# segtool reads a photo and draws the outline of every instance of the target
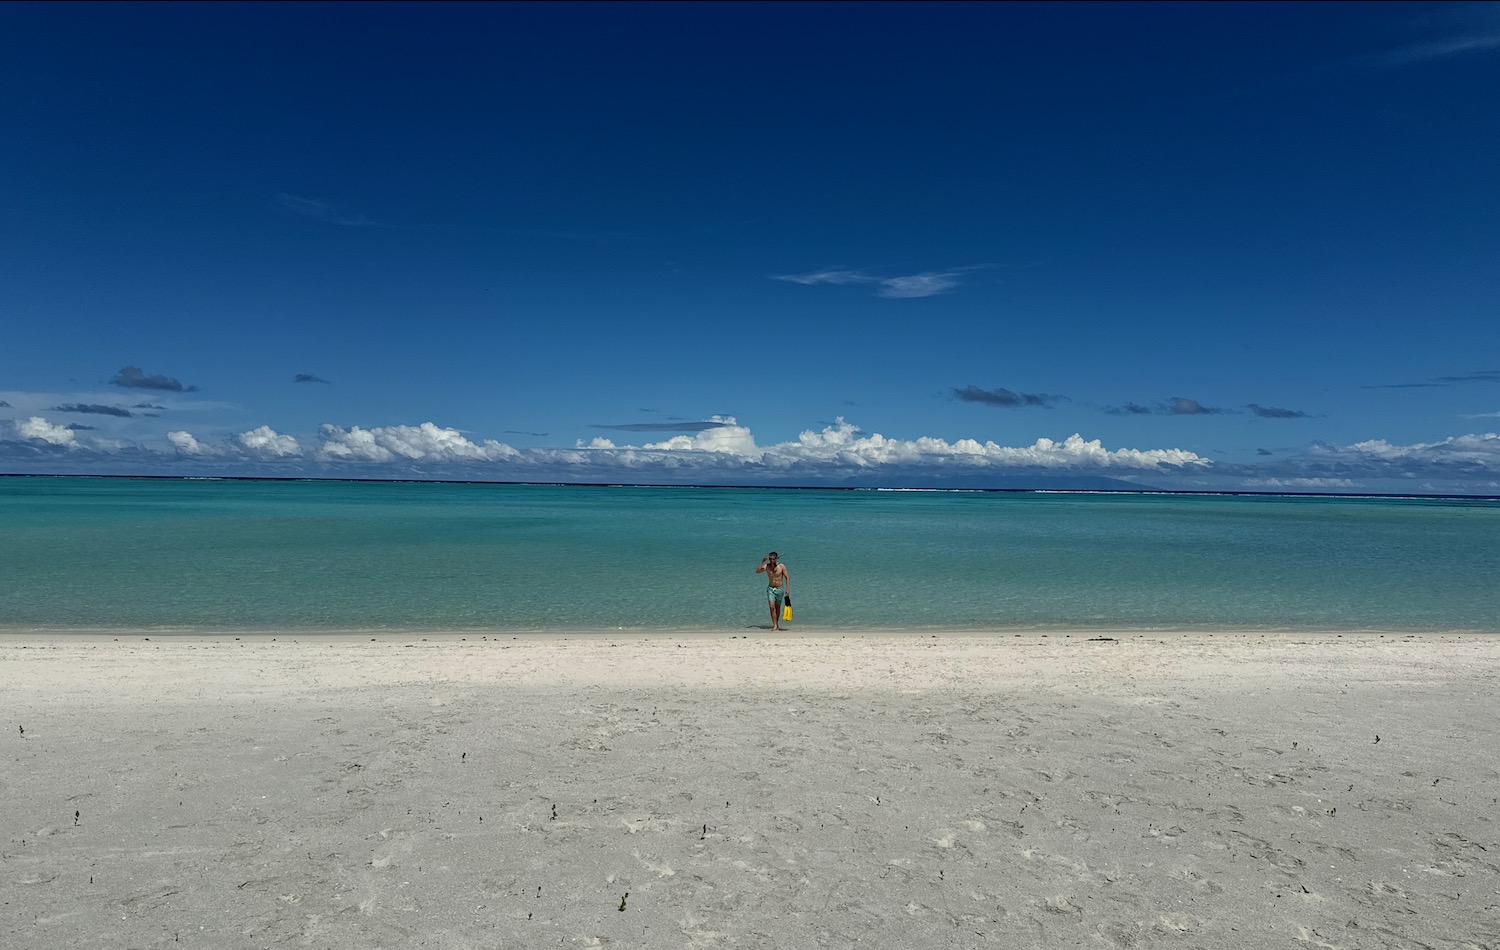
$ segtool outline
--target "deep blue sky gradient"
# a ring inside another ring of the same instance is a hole
[[[512,447],[567,481],[630,470],[645,482],[695,471],[703,445],[599,465],[567,455],[596,437],[637,447],[733,417],[762,450],[846,419],[866,436],[1025,446],[1078,433],[1108,449],[1185,450],[1207,463],[1108,471],[1085,459],[1049,470],[1168,486],[1500,491],[1500,286],[1500,4],[350,4],[11,4],[0,7],[0,452],[5,470],[328,472],[318,427],[395,429],[427,423]],[[917,458],[864,470],[828,458],[830,481],[947,485]],[[504,466],[443,456],[367,463],[361,472],[401,475],[438,460],[480,477],[511,478]],[[263,426],[296,440],[296,453],[249,452],[238,434]],[[126,365],[197,388],[182,393],[111,384]],[[769,464],[739,450],[734,482],[770,478]],[[974,478],[1036,471],[997,460]],[[57,407],[126,407],[130,418]],[[798,480],[818,480],[818,460],[805,457]],[[209,449],[184,453],[172,430]]]

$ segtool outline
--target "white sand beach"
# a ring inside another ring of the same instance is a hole
[[[1500,638],[1492,635],[1107,634],[778,636],[740,633],[308,637],[293,635],[159,637],[11,633],[0,639],[0,944],[7,948],[294,947],[948,948],[953,947],[1408,948],[1497,949],[1500,940]]]

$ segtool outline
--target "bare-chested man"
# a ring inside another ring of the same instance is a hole
[[[755,573],[765,573],[768,577],[768,599],[773,631],[779,631],[783,602],[789,603],[790,596],[789,574],[785,565],[779,562],[778,554],[773,551],[761,560]]]

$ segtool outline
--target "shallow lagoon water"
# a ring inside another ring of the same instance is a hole
[[[1485,499],[607,487],[427,483],[11,477],[0,479],[0,628],[533,630],[625,628],[751,628],[767,623],[759,556],[776,548],[792,572],[796,631],[910,627],[1007,630],[1103,628],[1500,630],[1500,501]]]

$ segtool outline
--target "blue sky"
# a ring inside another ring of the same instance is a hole
[[[1162,488],[1500,493],[1500,4],[164,4],[10,4],[0,15],[0,471],[1004,487],[1125,483]]]

